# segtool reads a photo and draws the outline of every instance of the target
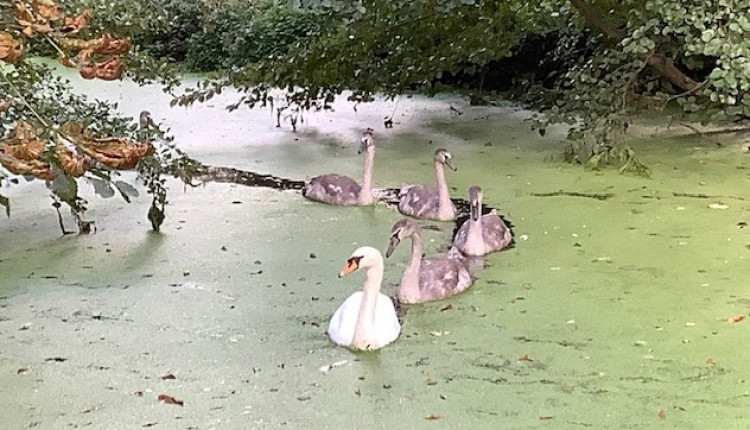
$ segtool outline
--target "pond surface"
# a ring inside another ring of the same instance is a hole
[[[225,112],[232,94],[190,109],[171,109],[158,88],[139,88],[129,83],[80,82],[82,91],[117,102],[124,113],[149,109],[156,120],[170,126],[180,146],[205,163],[297,179],[333,171],[360,178],[362,165],[355,146],[361,128],[374,127],[377,147],[375,181],[379,188],[434,181],[430,156],[438,145],[450,149],[459,171],[447,173],[453,196],[465,198],[472,183],[483,186],[485,201],[513,221],[518,244],[512,250],[490,255],[471,290],[445,301],[409,307],[400,339],[376,353],[354,353],[331,344],[324,332],[331,314],[348,295],[362,287],[363,273],[336,278],[350,253],[361,244],[386,249],[389,228],[401,216],[390,207],[338,208],[309,202],[295,192],[212,183],[189,190],[174,182],[162,234],[150,232],[146,214],[150,201],[145,193],[132,204],[88,196],[97,234],[61,237],[56,216],[42,185],[31,183],[3,191],[13,199],[13,217],[0,220],[0,404],[4,428],[188,429],[351,428],[632,429],[636,428],[745,429],[750,421],[750,369],[744,345],[750,344],[748,275],[750,158],[740,135],[718,147],[712,139],[641,134],[633,143],[654,174],[651,179],[618,174],[614,169],[596,173],[560,162],[561,129],[552,130],[543,138],[529,130],[528,113],[513,107],[471,107],[458,98],[406,99],[357,106],[339,102],[334,113],[309,113],[296,134],[286,125],[278,129],[271,110]],[[431,255],[446,250],[453,224],[425,222],[426,252]],[[386,263],[384,293],[392,293],[407,259],[408,247],[401,247]],[[539,196],[559,191],[613,195],[605,200],[572,196]],[[156,401],[162,393],[184,401],[183,407]],[[384,129],[381,122],[395,110],[395,127]]]

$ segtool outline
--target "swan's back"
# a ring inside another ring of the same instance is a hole
[[[305,183],[303,194],[308,199],[334,205],[356,205],[361,191],[361,186],[351,178],[343,175],[335,174],[327,174],[312,178]]]
[[[403,301],[412,303],[419,302],[424,302],[442,299],[462,292],[469,288],[472,283],[472,279],[463,259],[457,258],[437,258],[433,259],[422,259],[419,274],[419,298],[402,298]]]
[[[439,209],[439,193],[438,188],[434,186],[416,185],[410,185],[402,188],[400,194],[400,199],[398,207],[399,211],[405,215],[417,218],[432,218],[437,217]]]
[[[466,220],[458,230],[454,238],[454,245],[462,252],[468,255],[482,255],[493,252],[499,251],[506,248],[512,243],[513,239],[511,230],[493,208],[493,210],[488,214],[483,215],[481,220],[482,230],[481,239],[475,236],[469,238],[469,229],[472,222],[471,219]]]
[[[493,209],[490,213],[483,216],[482,219],[482,230],[485,248],[485,253],[495,252],[507,248],[512,243],[513,239],[512,233],[510,229],[497,213]]]

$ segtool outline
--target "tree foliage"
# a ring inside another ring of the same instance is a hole
[[[167,197],[164,175],[169,174],[185,179],[195,164],[174,146],[167,133],[152,122],[147,114],[142,115],[140,126],[115,114],[115,106],[106,102],[90,101],[84,96],[73,93],[68,82],[55,75],[43,63],[27,61],[25,55],[27,50],[53,49],[62,65],[75,68],[83,79],[116,80],[124,76],[132,46],[131,38],[114,37],[108,32],[97,33],[90,8],[71,14],[51,0],[15,0],[12,5],[4,3],[1,18],[4,25],[0,37],[0,77],[0,186],[11,186],[18,183],[17,176],[45,181],[54,201],[53,205],[59,209],[61,201],[69,206],[78,223],[79,231],[87,232],[92,224],[82,218],[87,202],[79,196],[79,181],[89,181],[100,196],[109,197],[118,192],[126,201],[138,194],[136,189],[124,181],[117,179],[121,171],[137,169],[148,190],[153,196],[152,211],[158,212],[151,216],[154,229],[158,229],[160,223],[153,223],[153,219],[162,219]],[[154,71],[131,67],[133,78],[146,81],[156,76]],[[100,29],[110,31],[129,26],[126,20],[104,26]],[[11,206],[8,198],[0,195],[0,201],[9,216]],[[174,84],[173,75],[162,73],[161,78],[169,86]]]
[[[411,2],[326,0],[298,2],[296,8],[318,20],[317,31],[298,34],[295,42],[282,44],[287,48],[261,58],[251,58],[243,67],[225,72],[220,78],[204,82],[174,101],[182,105],[205,100],[227,85],[234,85],[246,91],[240,102],[230,107],[266,105],[273,88],[283,88],[286,100],[304,109],[325,107],[336,97],[348,90],[350,100],[369,102],[377,92],[390,97],[413,91],[432,93],[446,88],[444,84],[486,73],[500,61],[512,57],[524,48],[523,44],[552,39],[552,49],[537,53],[539,70],[552,70],[545,76],[534,73],[515,83],[518,98],[541,110],[536,125],[542,133],[548,123],[564,122],[570,124],[570,159],[595,167],[618,159],[625,169],[648,175],[648,171],[622,139],[632,116],[644,108],[670,108],[683,120],[707,122],[736,122],[750,119],[750,73],[749,2],[745,0],[571,0],[564,2],[549,0],[528,1],[416,0]]]

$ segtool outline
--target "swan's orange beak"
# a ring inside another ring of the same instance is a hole
[[[341,270],[338,276],[340,278],[355,271],[359,268],[359,259],[355,258],[351,258],[347,260],[347,262],[346,266]]]

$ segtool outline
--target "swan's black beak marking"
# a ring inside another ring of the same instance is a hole
[[[360,260],[363,258],[360,256],[355,256],[348,259],[346,265],[340,272],[338,276],[340,278],[346,275],[355,271],[359,268]]]

